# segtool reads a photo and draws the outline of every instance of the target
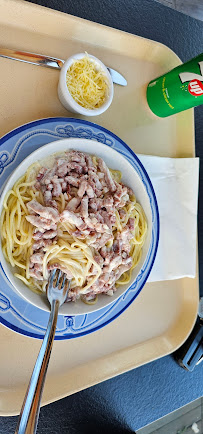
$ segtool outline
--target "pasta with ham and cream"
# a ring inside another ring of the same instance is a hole
[[[71,280],[67,301],[74,301],[80,298],[85,302],[91,304],[96,302],[98,294],[113,295],[118,286],[130,282],[132,270],[139,262],[147,231],[147,224],[145,215],[141,205],[137,202],[133,192],[121,182],[121,172],[109,169],[102,159],[79,151],[72,150],[53,156],[51,166],[42,165],[38,162],[29,167],[25,174],[19,179],[5,197],[3,211],[1,217],[1,227],[2,249],[6,259],[15,269],[15,275],[25,283],[32,290],[41,292],[45,291],[50,271],[55,268],[59,268],[66,273]]]

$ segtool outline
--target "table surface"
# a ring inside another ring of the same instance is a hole
[[[41,409],[37,434],[81,433],[96,434],[102,432],[121,433],[134,432],[140,428],[190,402],[203,395],[203,371],[201,363],[192,373],[187,372],[180,368],[171,355],[158,360],[107,381],[47,406]],[[90,0],[32,0],[32,2],[83,18],[122,30],[160,42],[168,46],[185,62],[203,51],[203,22],[199,21],[168,8],[152,0]],[[199,254],[200,290],[202,290],[203,270],[203,228],[200,223],[203,217],[203,202],[201,203],[201,191],[203,184],[203,170],[200,165],[199,226]],[[203,107],[199,106],[195,111],[196,155],[202,158],[203,152]],[[17,417],[0,418],[0,433],[11,433],[15,431]]]

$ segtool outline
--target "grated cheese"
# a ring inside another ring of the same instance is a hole
[[[66,76],[66,81],[68,89],[71,95],[78,104],[87,109],[93,110],[100,107],[105,101],[108,95],[108,82],[106,77],[101,69],[98,69],[98,67],[87,55],[81,59],[74,61],[68,70]]]

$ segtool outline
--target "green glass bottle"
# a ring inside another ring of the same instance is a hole
[[[153,113],[160,117],[166,117],[193,107],[203,104],[203,54],[202,54],[185,63],[175,68],[169,72],[151,81],[147,87],[147,101],[150,108]]]

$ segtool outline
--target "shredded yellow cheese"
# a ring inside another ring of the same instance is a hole
[[[78,104],[87,109],[93,110],[100,107],[105,101],[108,95],[108,81],[102,70],[86,55],[86,56],[81,59],[74,61],[68,70],[66,76],[66,81],[68,89],[71,95]]]

